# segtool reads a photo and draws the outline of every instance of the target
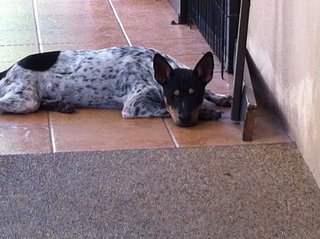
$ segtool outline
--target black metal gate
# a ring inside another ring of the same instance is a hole
[[[199,29],[202,34],[221,62],[222,64],[222,70],[226,70],[230,73],[233,73],[234,52],[237,35],[238,25],[239,20],[240,0],[181,0],[181,2],[187,4],[188,14],[188,19],[189,23],[194,23]]]

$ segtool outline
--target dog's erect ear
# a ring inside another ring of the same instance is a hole
[[[194,69],[194,73],[198,76],[199,76],[202,81],[206,84],[209,83],[212,78],[213,74],[214,64],[213,55],[211,52],[207,52],[199,61],[195,67]]]
[[[169,64],[163,56],[157,53],[156,55],[155,53],[153,64],[154,72],[154,76],[158,83],[162,85],[166,83],[169,80],[170,74],[172,70],[171,66]]]

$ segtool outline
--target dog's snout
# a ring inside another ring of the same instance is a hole
[[[187,126],[191,126],[193,124],[192,119],[192,115],[187,113],[181,113],[180,115],[179,113],[179,118],[180,126],[187,127]]]
[[[179,120],[183,123],[188,123],[191,119],[191,115],[190,114],[182,113],[184,114],[179,114]]]

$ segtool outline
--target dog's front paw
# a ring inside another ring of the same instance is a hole
[[[198,118],[200,120],[215,120],[215,121],[221,118],[222,114],[223,113],[216,109],[215,104],[209,101],[205,100],[204,101],[200,108]]]
[[[216,104],[218,106],[227,107],[231,107],[233,97],[231,95],[227,95],[214,93],[208,90],[207,90],[205,95],[205,99],[211,102]]]
[[[217,106],[227,107],[231,107],[233,98],[231,95],[219,95],[222,97],[218,99],[216,103]]]
[[[73,113],[77,110],[76,109],[73,104],[68,103],[61,101],[60,101],[57,107],[57,111],[63,113]]]
[[[206,109],[204,110],[202,110],[199,112],[198,119],[201,120],[207,121],[212,120],[216,121],[220,119],[222,115],[222,112],[221,112],[217,110],[211,109],[213,110]]]
[[[76,111],[76,109],[73,104],[68,103],[62,100],[54,100],[42,99],[40,106],[41,109],[45,110],[58,112],[65,113],[72,113]]]

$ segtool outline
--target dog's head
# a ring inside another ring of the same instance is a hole
[[[184,127],[193,126],[197,121],[200,107],[203,101],[205,88],[206,84],[212,79],[214,64],[212,52],[207,52],[199,61],[193,70],[180,68],[174,69],[171,67],[164,57],[159,54],[155,54],[153,63],[155,78],[161,86],[162,84],[166,107],[174,122],[179,126]]]

